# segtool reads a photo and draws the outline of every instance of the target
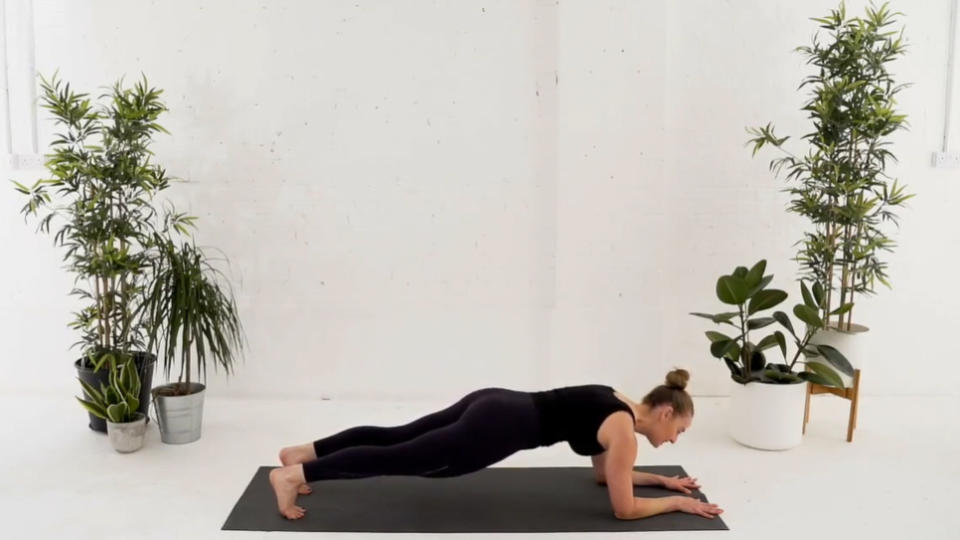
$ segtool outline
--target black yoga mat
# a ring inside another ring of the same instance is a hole
[[[728,530],[719,516],[712,519],[676,512],[638,520],[618,520],[613,516],[606,487],[595,483],[591,467],[491,467],[457,477],[427,478],[416,476],[381,476],[356,479],[323,480],[312,484],[313,494],[298,496],[297,504],[306,509],[305,517],[289,521],[278,512],[275,496],[268,479],[269,471],[276,467],[260,466],[223,525],[222,530],[451,533],[456,532],[544,532]],[[635,485],[634,494],[638,497],[659,497],[682,494],[660,488]],[[634,469],[667,476],[687,474],[680,466],[642,466]],[[706,502],[706,497],[697,490],[694,495]]]

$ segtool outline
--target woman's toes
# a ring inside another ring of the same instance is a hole
[[[312,488],[306,484],[301,484],[298,489],[298,493],[301,495],[307,495],[311,493],[312,493]]]

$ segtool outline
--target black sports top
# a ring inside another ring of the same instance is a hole
[[[540,446],[548,446],[560,441],[568,441],[572,450],[579,455],[596,455],[605,451],[597,439],[598,429],[607,416],[618,410],[627,410],[633,418],[633,412],[629,405],[617,398],[612,387],[598,384],[561,387],[550,390],[530,392],[532,396],[540,417]]]

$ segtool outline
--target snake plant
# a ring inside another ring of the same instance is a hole
[[[89,396],[89,400],[76,398],[89,412],[100,418],[116,423],[128,423],[138,419],[139,397],[141,386],[140,378],[131,355],[126,355],[120,363],[108,353],[109,365],[109,385],[101,382],[99,390],[82,380],[78,378],[85,392]]]

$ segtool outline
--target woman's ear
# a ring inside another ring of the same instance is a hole
[[[661,409],[661,419],[666,421],[671,419],[674,411],[672,405],[664,405]]]

